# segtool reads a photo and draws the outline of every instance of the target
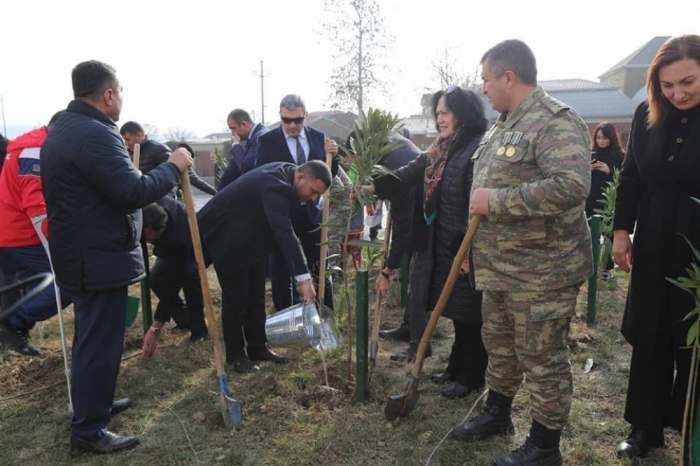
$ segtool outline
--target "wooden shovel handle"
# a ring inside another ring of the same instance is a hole
[[[136,143],[134,146],[133,151],[133,163],[137,170],[139,170],[140,160],[140,144]]]
[[[327,253],[328,247],[327,243],[328,239],[327,223],[329,214],[330,202],[330,185],[324,196],[324,202],[322,216],[321,241],[320,250],[319,273],[318,292],[317,297],[319,305],[319,314],[323,317],[325,314],[324,304],[325,294],[325,281],[327,262]],[[329,153],[326,153],[326,163],[330,170],[332,163],[333,155]]]
[[[181,184],[187,213],[187,217],[193,245],[194,253],[198,268],[198,272],[203,296],[205,315],[213,345],[217,376],[225,375],[222,346],[218,330],[217,322],[213,307],[204,258],[203,255],[200,237],[190,182],[189,177],[186,171],[181,173]]]
[[[473,215],[471,219],[470,224],[451,267],[451,269],[434,310],[422,337],[419,345],[413,370],[414,377],[418,378],[422,370],[426,351],[428,345],[436,327],[439,319],[449,299],[460,271],[461,266],[471,246],[481,220],[481,215]]]

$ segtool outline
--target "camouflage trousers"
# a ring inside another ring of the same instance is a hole
[[[570,328],[571,318],[574,314],[580,283],[559,290],[535,292],[516,292],[484,291],[482,312],[484,323],[482,329],[483,342],[489,356],[486,378],[488,388],[507,396],[515,396],[523,382],[530,395],[532,418],[549,429],[560,430],[565,426],[571,406],[573,391],[573,382],[567,342]]]

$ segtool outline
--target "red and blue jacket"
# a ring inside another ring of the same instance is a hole
[[[48,131],[46,126],[24,134],[15,139],[8,142],[7,153],[0,177],[0,247],[14,247],[33,246],[39,244],[40,240],[35,230],[31,219],[46,215],[46,206],[42,189],[40,157],[40,149],[47,137]],[[48,238],[47,222],[43,220],[42,227],[43,232]]]

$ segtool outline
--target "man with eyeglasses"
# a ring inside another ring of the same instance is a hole
[[[327,152],[333,155],[331,171],[334,178],[338,170],[338,147],[336,142],[326,138],[322,132],[304,125],[307,114],[304,102],[299,95],[289,94],[282,99],[280,105],[280,125],[259,138],[256,160],[257,167],[274,162],[286,162],[301,165],[307,161],[316,160],[325,162]],[[316,201],[309,201],[303,204],[293,219],[294,230],[301,243],[309,268],[314,276],[318,277],[319,270],[321,233],[319,227],[323,206],[323,198],[319,197]],[[270,272],[273,300],[276,309],[281,310],[301,301],[292,284],[292,278],[281,253],[278,248],[270,256]],[[333,304],[330,280],[326,280],[325,305],[332,308]]]

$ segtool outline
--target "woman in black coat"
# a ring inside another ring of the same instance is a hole
[[[664,446],[663,429],[668,426],[678,430],[682,428],[692,349],[687,348],[686,337],[694,319],[682,320],[694,307],[694,298],[665,279],[688,275],[685,268],[690,266],[694,256],[684,237],[700,248],[700,204],[691,198],[700,198],[700,35],[670,38],[660,49],[650,66],[647,77],[647,101],[638,108],[633,119],[631,135],[620,178],[615,210],[613,256],[620,268],[628,272],[634,263],[622,326],[622,333],[633,348],[625,413],[624,417],[632,426],[631,435],[617,447],[618,457],[642,457],[650,448]],[[629,239],[634,232],[634,245]]]
[[[624,156],[620,144],[618,130],[610,122],[601,122],[595,129],[592,142],[591,165],[591,186],[590,193],[586,201],[586,217],[590,220],[596,214],[595,210],[604,208],[601,202],[604,198],[604,191],[613,180],[615,170],[621,168]],[[615,267],[611,256],[605,265],[602,276],[604,280],[610,280],[612,276],[610,271]],[[601,238],[593,238],[593,241],[599,241]]]
[[[468,225],[469,217],[468,208],[473,172],[472,157],[486,129],[487,122],[481,100],[472,92],[451,85],[446,91],[439,91],[433,97],[433,110],[440,135],[427,151],[405,166],[374,181],[375,193],[382,199],[390,197],[393,192],[408,186],[422,187],[422,220],[429,228],[426,248],[415,254],[410,279],[411,305],[423,303],[426,313],[436,305]],[[455,381],[455,385],[443,391],[443,395],[452,398],[465,396],[469,392],[482,387],[488,358],[481,337],[481,292],[476,291],[470,279],[468,261],[465,261],[447,305],[442,315],[453,320],[455,331],[455,340],[447,369],[433,379],[440,383]],[[411,324],[412,332],[409,347],[391,359],[413,360],[424,328],[420,328],[417,335]]]

